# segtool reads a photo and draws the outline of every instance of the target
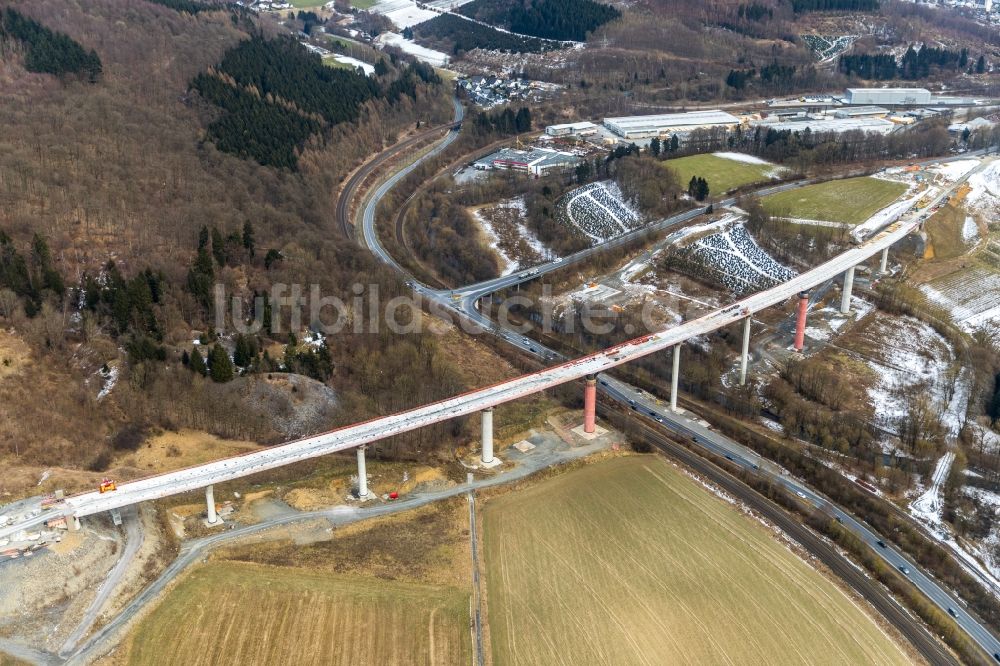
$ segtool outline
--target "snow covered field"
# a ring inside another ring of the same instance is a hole
[[[985,327],[1000,325],[1000,275],[982,267],[973,267],[951,274],[930,284],[921,285],[920,289],[931,302],[949,311],[954,322],[968,332]]]
[[[421,7],[411,0],[381,0],[372,7],[370,11],[383,15],[390,19],[395,25],[401,29],[412,26],[439,16],[438,12]]]
[[[370,76],[374,74],[375,69],[373,65],[369,64],[348,56],[336,54],[332,57],[338,62],[349,65],[356,68],[361,68],[364,72],[366,76]]]
[[[958,160],[937,165],[928,169],[938,174],[948,182],[953,182],[959,179],[978,165],[981,160],[975,159],[967,159],[963,160]]]
[[[515,213],[518,221],[514,224],[513,239],[509,238],[512,234],[508,233],[504,239],[495,227],[491,215],[484,214],[483,209],[472,210],[472,215],[482,228],[491,248],[501,260],[501,275],[508,275],[518,270],[535,264],[544,258],[555,258],[554,254],[540,241],[534,231],[528,228],[524,221],[526,209],[523,197],[518,197],[502,201],[491,208]],[[521,251],[512,246],[512,241],[521,245]]]
[[[967,181],[971,188],[965,199],[967,206],[974,210],[986,213],[1000,211],[1000,161],[995,161],[981,171],[971,176]]]
[[[406,53],[410,54],[423,61],[435,66],[443,66],[448,64],[449,60],[449,56],[445,53],[421,46],[410,40],[405,39],[400,33],[388,32],[380,34],[376,39],[377,43],[383,45],[391,45],[399,48]]]
[[[742,153],[730,152],[716,152],[712,155],[723,158],[750,164],[765,165],[769,165],[771,163],[758,157]]]
[[[639,227],[643,221],[640,215],[624,198],[617,184],[612,181],[601,181],[580,187],[567,193],[560,202],[560,214],[571,224],[577,227],[595,242],[602,242],[620,235]]]
[[[797,273],[778,262],[760,248],[742,224],[736,224],[727,229],[699,239],[681,251],[682,256],[706,269],[710,277],[719,282],[735,294],[746,294],[761,290],[791,279]]]
[[[946,340],[929,325],[912,317],[892,317],[884,316],[873,322],[867,334],[878,343],[867,361],[877,379],[875,384],[868,388],[869,402],[876,407],[875,420],[878,425],[891,432],[898,432],[899,424],[908,414],[906,393],[913,390],[926,395],[934,408],[941,408],[946,426],[952,435],[956,434],[966,412],[968,393],[964,375],[956,375],[953,366],[954,354]]]

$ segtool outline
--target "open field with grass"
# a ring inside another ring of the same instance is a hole
[[[485,503],[483,534],[488,588],[489,622],[495,664],[691,664],[910,663],[906,655],[850,597],[778,541],[770,531],[720,499],[661,458],[654,456],[633,456],[595,463]]]
[[[693,176],[700,176],[708,181],[710,194],[718,195],[740,186],[770,180],[772,172],[779,168],[771,164],[754,164],[717,156],[712,154],[698,154],[665,161],[663,165],[675,172],[682,188],[686,188]]]
[[[471,649],[467,593],[434,586],[231,562],[213,562],[195,569],[172,590],[161,604],[141,622],[130,647],[128,664],[181,664],[188,666],[215,664],[344,664],[468,664]]]
[[[763,199],[764,207],[773,214],[794,218],[821,220],[851,224],[859,224],[900,197],[906,190],[906,186],[901,183],[867,177],[857,177],[820,183],[771,195]]]

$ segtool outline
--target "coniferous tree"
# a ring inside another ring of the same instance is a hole
[[[251,258],[255,255],[255,240],[253,228],[251,222],[248,220],[244,223],[242,235],[242,245],[248,252]]]
[[[191,353],[188,367],[193,371],[203,376],[207,376],[207,367],[205,361],[200,352],[198,347],[194,347]]]
[[[226,256],[225,241],[221,233],[214,225],[211,230],[212,240],[212,253],[219,266],[224,266],[226,262]]]
[[[236,366],[245,368],[250,366],[256,355],[256,344],[252,337],[238,333],[235,340],[235,346],[233,360]]]
[[[212,347],[209,358],[209,367],[212,380],[218,383],[224,383],[232,380],[234,375],[234,371],[232,363],[226,351],[219,343]]]

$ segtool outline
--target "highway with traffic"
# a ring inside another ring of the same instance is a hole
[[[757,311],[786,302],[797,294],[835,278],[906,237],[921,225],[920,211],[910,210],[861,244],[824,263],[785,282],[668,329],[651,333],[584,357],[560,362],[551,367],[440,401],[266,449],[119,484],[116,491],[105,493],[94,491],[68,497],[60,511],[69,516],[81,517],[189,491],[308,459],[350,449],[439,422],[471,414],[589,376],[597,376],[630,361],[672,348],[696,336],[704,335],[741,321]],[[607,396],[651,415],[654,419],[712,452],[726,456],[735,463],[770,475],[805,501],[828,509],[886,560],[901,571],[991,655],[1000,654],[1000,642],[939,585],[893,547],[879,545],[882,538],[800,482],[782,474],[753,453],[683,415],[664,410],[634,388],[608,377],[600,378],[600,388]],[[475,322],[490,331],[496,326],[474,306],[478,297],[525,279],[520,273],[458,290],[456,300],[451,291],[430,289],[414,283],[414,289],[438,307]],[[380,259],[395,269],[403,271],[379,243],[374,224],[375,209],[381,197],[425,159],[444,150],[458,134],[451,132],[429,152],[382,183],[364,205],[362,231],[365,242]],[[499,331],[501,339],[550,361],[559,355],[536,342],[507,331]],[[0,539],[51,517],[52,512],[0,528]],[[688,221],[703,211],[690,211],[660,223],[664,229]],[[565,265],[571,258],[534,269],[530,279]],[[925,208],[935,205],[976,170],[942,191]],[[798,183],[787,183],[776,188],[800,187]]]

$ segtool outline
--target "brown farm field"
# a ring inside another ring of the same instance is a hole
[[[168,664],[195,666],[226,664],[317,664],[437,664],[446,665],[468,663],[471,652],[468,612],[468,594],[460,590],[420,584],[234,562],[212,562],[191,571],[139,625],[129,649],[129,665]]]
[[[750,519],[657,456],[631,456],[591,465],[547,480],[521,492],[507,494],[485,503],[483,533],[494,664],[799,664],[911,663],[906,654],[854,600],[775,538],[764,526]]]

